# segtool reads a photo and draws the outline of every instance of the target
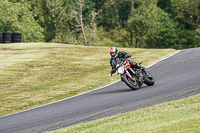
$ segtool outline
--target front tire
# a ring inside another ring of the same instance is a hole
[[[121,78],[124,83],[133,90],[136,90],[140,88],[140,85],[139,87],[138,83],[135,78],[133,79],[126,75],[122,75],[122,77]]]

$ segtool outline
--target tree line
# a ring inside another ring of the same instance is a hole
[[[173,48],[178,49],[194,47],[200,47],[200,0],[0,0],[0,32],[22,32],[22,42],[55,42],[69,44],[76,44],[88,46],[111,46],[113,45],[123,47],[148,48]]]

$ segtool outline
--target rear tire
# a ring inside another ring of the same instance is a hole
[[[126,75],[123,75],[122,78],[124,83],[133,90],[136,90],[140,88],[140,87],[137,82],[136,79],[133,79]]]
[[[149,86],[150,86],[154,85],[155,81],[154,77],[147,71],[145,72],[143,72],[144,79],[144,83]]]

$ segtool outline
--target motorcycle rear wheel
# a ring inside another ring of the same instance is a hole
[[[147,71],[145,72],[143,72],[144,79],[144,83],[149,86],[150,86],[154,85],[155,81],[154,77]]]
[[[123,82],[129,87],[133,90],[136,90],[140,88],[140,85],[139,87],[137,80],[136,82],[136,78],[133,79],[126,75],[122,75],[124,76],[121,78],[123,78]]]

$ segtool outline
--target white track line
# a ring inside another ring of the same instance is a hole
[[[63,101],[76,97],[89,93],[95,91],[105,88],[114,84],[122,80],[120,79],[114,82],[109,84],[102,87],[97,88],[93,90],[89,91],[86,92],[81,94],[75,95],[74,96],[63,99],[53,102],[49,103],[36,107],[29,109],[19,112],[12,114],[11,114],[1,117],[0,118],[2,118],[18,114],[32,110],[42,107],[47,106],[51,104],[52,104]],[[178,51],[169,56],[165,57],[162,59],[153,63],[146,67],[147,68],[148,68],[158,63],[159,62],[160,62],[170,57],[171,57],[180,52],[180,50],[178,50]]]
[[[171,57],[180,52],[180,50],[178,50],[178,51],[166,57],[164,57],[164,58],[153,63],[146,67],[147,68],[148,68],[158,63],[159,62],[160,62],[166,59]]]

